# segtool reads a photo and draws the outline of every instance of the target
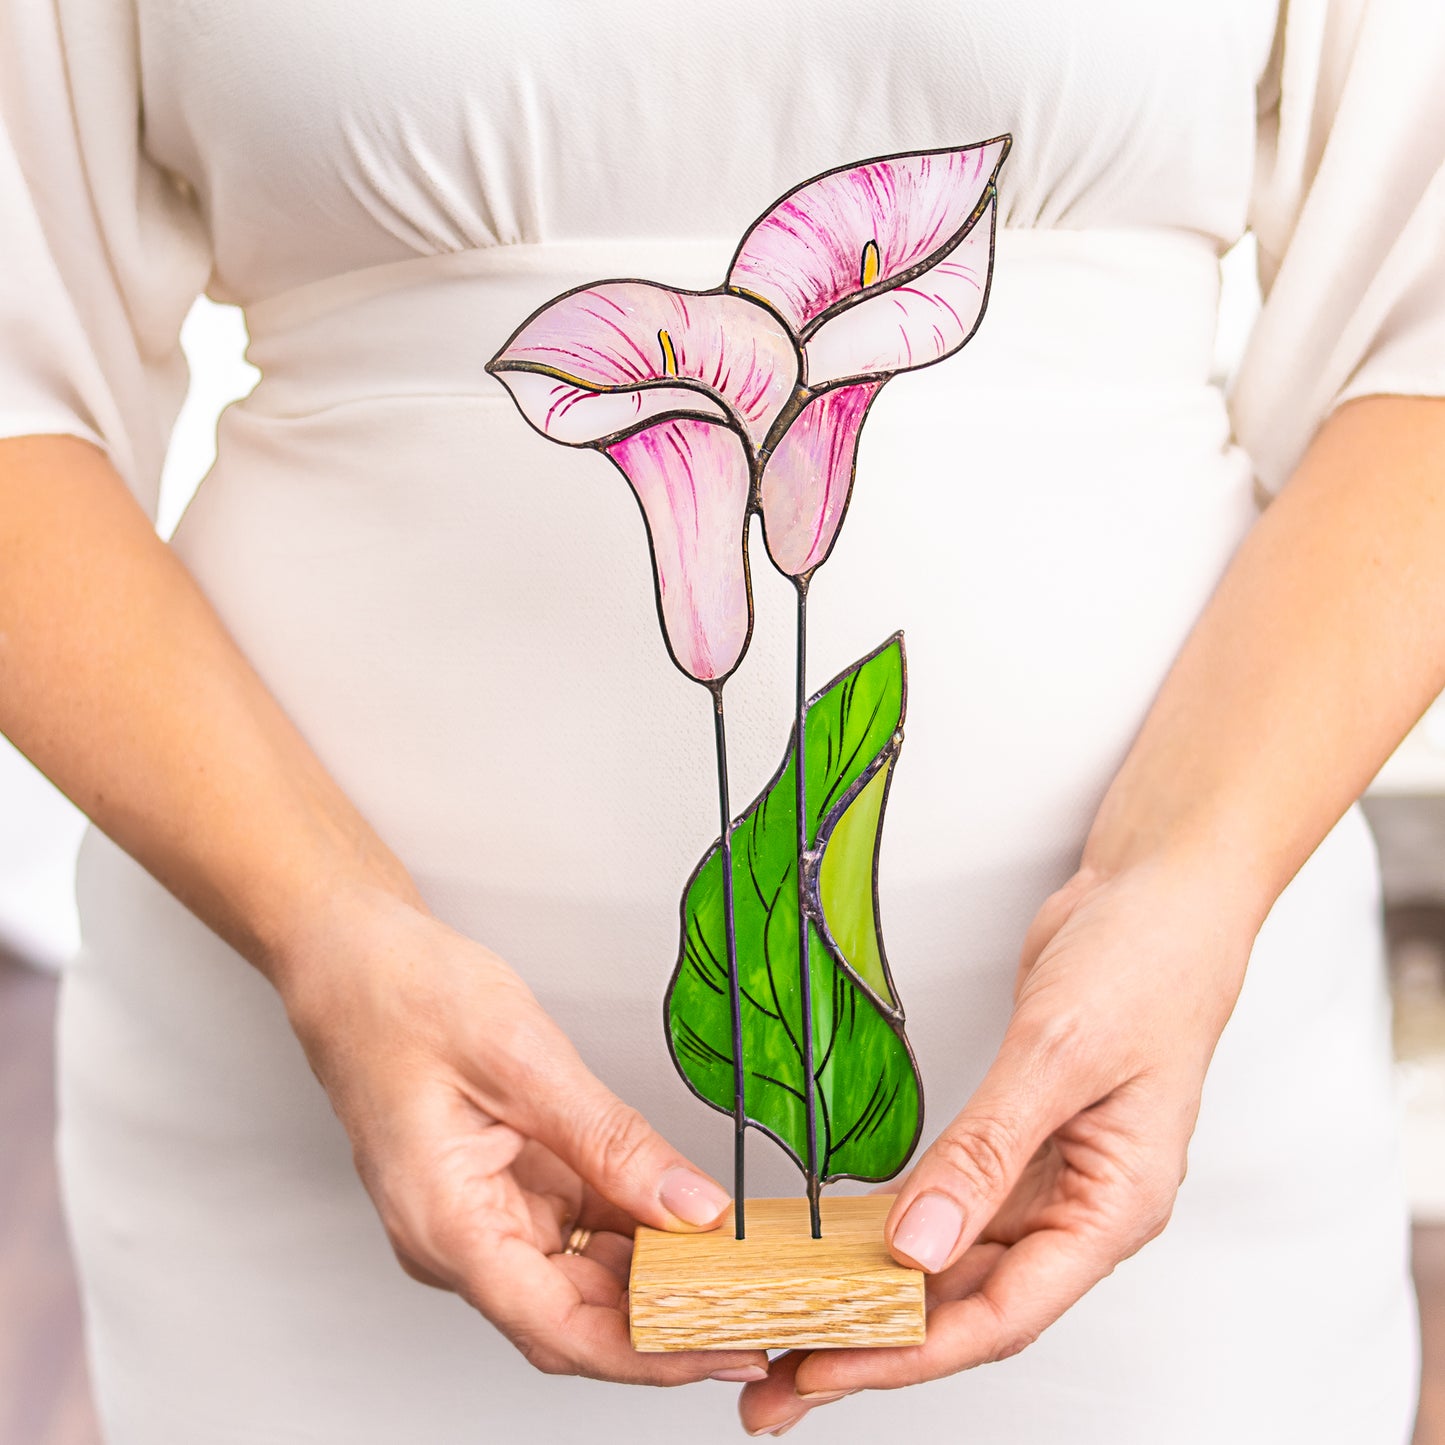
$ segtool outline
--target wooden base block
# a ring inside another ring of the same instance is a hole
[[[701,1234],[669,1233],[641,1226],[637,1230],[630,1277],[630,1323],[633,1348],[643,1352],[735,1348],[828,1348],[922,1344],[925,1334],[924,1275],[893,1260],[883,1242],[882,1229],[894,1195],[867,1195],[855,1197],[826,1197],[821,1201],[822,1239],[811,1238],[805,1198],[751,1199],[745,1203],[746,1239],[735,1240],[731,1213],[717,1229]]]

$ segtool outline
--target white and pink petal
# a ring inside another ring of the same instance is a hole
[[[651,544],[658,604],[668,648],[677,666],[697,680],[708,683],[728,676],[740,661],[751,634],[752,613],[745,543],[751,484],[749,461],[740,438],[731,427],[686,416],[665,420],[611,443],[604,451],[627,477],[644,513]]]
[[[666,411],[685,411],[712,418],[725,406],[755,443],[760,442],[797,383],[797,349],[790,335],[764,307],[727,292],[690,293],[643,281],[598,282],[558,297],[527,320],[486,368],[508,384],[528,420],[547,435],[574,444],[602,441],[615,434],[614,420],[628,424],[620,406],[583,407],[580,400],[533,385],[514,386],[517,376],[536,375],[590,395],[626,397],[638,423]],[[667,391],[666,399],[630,397],[656,388]]]
[[[931,364],[959,350],[973,334],[982,317],[988,296],[994,248],[996,200],[991,199],[976,224],[954,248],[923,272],[900,284],[867,296],[826,320],[805,344],[807,384],[815,389],[849,378],[890,374]]]
[[[972,225],[1009,149],[1008,136],[965,147],[891,156],[832,171],[807,182],[781,198],[745,235],[730,267],[728,285],[766,301],[799,336],[831,310],[873,286],[882,287],[951,248]]]
[[[695,388],[657,384],[620,391],[595,391],[543,371],[499,369],[496,373],[525,417],[549,439],[569,445],[586,445],[633,430],[660,415],[685,413],[725,420],[730,415],[719,400]]]
[[[796,577],[808,575],[828,557],[845,514],[853,482],[859,432],[870,405],[886,378],[831,389],[810,401],[796,417],[768,459],[761,477],[760,498],[766,545],[773,562],[785,574]]]

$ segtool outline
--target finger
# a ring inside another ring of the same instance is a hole
[[[806,1351],[793,1350],[785,1353],[770,1362],[767,1378],[759,1382],[747,1384],[740,1393],[738,1405],[740,1421],[749,1435],[768,1434],[793,1422],[806,1412],[809,1406],[799,1400],[794,1385],[797,1370],[807,1355]]]
[[[601,1305],[616,1310],[620,1310],[626,1282],[597,1261],[588,1258],[584,1255],[559,1253],[550,1256],[551,1263],[573,1283],[584,1303],[591,1305]]]
[[[643,1116],[606,1088],[588,1070],[559,1031],[557,1049],[550,1066],[557,1073],[544,1088],[532,1088],[518,1104],[517,1126],[553,1151],[603,1197],[641,1223],[668,1230],[695,1230],[716,1226],[731,1200],[725,1189],[690,1162],[649,1125]]]
[[[926,1276],[926,1299],[930,1310],[943,1303],[971,1295],[979,1289],[998,1266],[1006,1252],[1005,1246],[993,1243],[979,1243],[972,1246],[951,1266],[938,1274]]]
[[[454,1289],[449,1281],[416,1260],[403,1250],[394,1246],[393,1253],[403,1271],[414,1281],[425,1286],[450,1293]]]
[[[564,1240],[571,1228],[579,1224],[595,1231],[607,1230],[631,1238],[636,1221],[624,1210],[617,1207],[580,1179],[572,1168],[548,1149],[535,1142],[527,1142],[511,1166],[513,1175],[525,1190],[548,1199],[554,1207],[556,1229]]]
[[[628,1280],[633,1249],[632,1239],[612,1232],[600,1231],[593,1234],[581,1252],[583,1256],[607,1270],[625,1287]]]
[[[798,1371],[809,1352],[793,1351],[771,1361],[768,1379],[744,1388],[738,1405],[744,1427],[754,1433],[768,1433],[796,1422],[806,1411],[855,1393],[862,1385],[850,1384],[840,1390],[825,1382],[822,1386],[806,1379],[803,1387],[811,1393],[801,1396],[797,1382]],[[974,1245],[951,1269],[927,1278],[926,1287],[930,1312],[940,1303],[973,1293],[995,1268],[1005,1251],[1001,1245]]]
[[[630,1241],[635,1233],[636,1220],[625,1210],[613,1204],[589,1186],[584,1185],[582,1199],[575,1222],[598,1232],[604,1231],[623,1236]]]
[[[550,1256],[554,1262],[577,1258],[582,1258],[607,1270],[621,1289],[627,1285],[633,1248],[631,1239],[611,1232],[595,1232],[590,1234],[580,1250],[551,1252]]]
[[[453,1286],[511,1340],[534,1366],[546,1374],[574,1374],[623,1383],[673,1385],[703,1380],[716,1372],[766,1366],[766,1356],[761,1350],[643,1354],[632,1349],[625,1317],[618,1308],[585,1300],[571,1271],[594,1264],[574,1256],[565,1271],[520,1238],[479,1229],[445,1242],[447,1256],[462,1262],[463,1275]],[[600,1274],[591,1275],[591,1287],[602,1288]]]
[[[968,1104],[923,1155],[903,1185],[885,1223],[885,1235],[895,1256],[929,1273],[940,1272],[960,1256],[1002,1206],[1043,1141],[1065,1121],[1097,1100],[1096,1085],[1053,1037],[1013,1024],[988,1074]]]
[[[930,1312],[926,1342],[918,1346],[890,1349],[817,1352],[801,1366],[795,1383],[800,1395],[856,1388],[890,1389],[930,1380],[1019,1353],[1112,1269],[1119,1256],[1102,1239],[1058,1229],[1037,1231],[1006,1250],[979,1287],[958,1299],[944,1300]]]
[[[538,1194],[528,1191],[524,1197],[532,1226],[532,1237],[544,1255],[560,1252],[577,1216],[578,1202],[557,1194]]]
[[[610,1372],[601,1377],[622,1383],[670,1386],[698,1382],[706,1378],[747,1378],[766,1369],[766,1354],[761,1351],[696,1351],[661,1354],[643,1354],[632,1350],[624,1312],[585,1305],[576,1317],[570,1336],[582,1359],[606,1362]],[[569,1373],[583,1373],[569,1368]]]

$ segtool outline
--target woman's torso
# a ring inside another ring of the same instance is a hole
[[[210,7],[140,7],[147,148],[194,187],[214,241],[214,292],[247,306],[261,384],[222,421],[218,459],[175,542],[281,700],[434,895],[495,936],[541,979],[564,977],[581,939],[567,909],[618,911],[650,990],[666,970],[674,893],[709,837],[708,699],[669,668],[653,616],[644,536],[632,500],[602,457],[549,446],[529,432],[481,365],[532,308],[562,288],[609,273],[711,285],[747,223],[778,194],[816,170],[871,154],[960,143],[1011,130],[991,314],[963,357],[892,383],[868,420],[848,527],[813,596],[816,683],[903,627],[912,663],[909,733],[885,845],[885,906],[906,930],[906,890],[1030,861],[1060,872],[1169,659],[1252,513],[1247,462],[1231,448],[1222,403],[1209,378],[1217,254],[1241,229],[1253,155],[1254,89],[1274,28],[1272,5],[1200,6],[1162,26],[1143,3],[1115,3],[1082,17],[1065,4],[616,7],[287,7]],[[757,558],[758,638],[730,692],[736,796],[748,797],[774,767],[785,735],[791,647],[786,591]]]
[[[222,418],[217,463],[176,533],[176,546],[283,705],[444,914],[503,951],[580,1028],[619,995],[648,1017],[645,1053],[626,1056],[653,1079],[663,1043],[651,1020],[676,952],[676,901],[714,831],[710,701],[668,664],[655,618],[644,530],[626,486],[601,455],[552,446],[529,430],[482,366],[525,315],[557,291],[606,274],[714,285],[750,219],[808,174],[853,159],[1013,133],[989,315],[962,356],[892,382],[869,415],[847,527],[812,592],[810,645],[814,686],[902,627],[910,657],[908,733],[884,835],[881,902],[902,1000],[948,987],[975,1001],[969,1057],[985,1059],[1028,913],[1071,869],[1091,813],[1177,648],[1254,513],[1248,461],[1234,446],[1211,369],[1218,254],[1242,228],[1253,157],[1255,85],[1274,31],[1274,6],[1238,2],[1159,18],[1138,0],[1080,12],[1064,4],[842,5],[391,7],[140,7],[147,148],[194,188],[213,240],[216,293],[246,306],[260,385]],[[752,797],[783,752],[792,687],[791,595],[755,546],[756,640],[728,695],[734,798]]]

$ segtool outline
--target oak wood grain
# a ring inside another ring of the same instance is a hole
[[[748,1200],[746,1214],[747,1239],[735,1240],[731,1212],[720,1227],[702,1234],[675,1234],[639,1227],[631,1267],[629,1300],[632,1343],[638,1351],[655,1352],[700,1348],[820,1348],[921,1344],[925,1328],[924,1275],[896,1263],[883,1244],[882,1227],[894,1195],[868,1195],[859,1197],[825,1197],[822,1202],[823,1239],[810,1237],[806,1200],[800,1198]]]

